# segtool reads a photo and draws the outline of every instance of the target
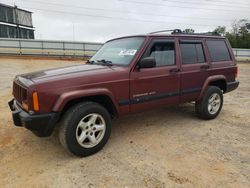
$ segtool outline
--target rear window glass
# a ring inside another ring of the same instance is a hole
[[[211,59],[212,62],[227,61],[231,60],[231,58],[227,47],[225,41],[221,40],[206,40],[209,51]]]
[[[204,53],[203,51],[202,44],[200,43],[185,42],[181,42],[180,45],[181,50],[182,62],[184,64],[202,63],[206,62],[205,61]]]

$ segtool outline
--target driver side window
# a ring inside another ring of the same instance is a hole
[[[163,66],[174,65],[175,63],[175,47],[174,42],[154,42],[154,43],[151,47],[148,54],[148,57],[154,57],[156,61],[156,66],[158,67]]]

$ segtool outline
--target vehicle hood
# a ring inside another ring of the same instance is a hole
[[[25,80],[30,82],[38,90],[43,90],[59,88],[80,88],[87,87],[91,85],[100,83],[109,82],[116,80],[122,80],[128,78],[128,72],[126,67],[118,66],[115,65],[111,66],[104,65],[86,64],[78,65],[71,66],[52,69],[45,70],[24,74],[17,77],[24,85],[26,84],[20,80]],[[28,87],[30,85],[26,85]]]
[[[74,75],[78,74],[89,73],[94,74],[98,74],[98,72],[103,71],[109,69],[113,69],[110,67],[99,65],[89,65],[85,64],[83,65],[77,65],[65,67],[51,69],[34,72],[29,73],[20,75],[22,77],[26,79],[31,80],[35,82],[41,80],[48,80],[60,78],[65,77],[74,77]]]
[[[20,75],[22,77],[26,79],[32,80],[34,81],[42,79],[47,79],[64,76],[68,76],[74,74],[86,72],[92,71],[93,73],[99,70],[105,69],[109,69],[108,68],[107,66],[97,65],[73,65],[75,66],[71,66],[58,68],[51,69],[38,71]]]

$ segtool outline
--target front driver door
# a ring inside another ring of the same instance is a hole
[[[163,106],[170,104],[174,104],[179,102],[179,95],[180,85],[179,80],[180,74],[179,76],[180,65],[175,62],[179,62],[175,51],[176,47],[176,43],[174,38],[170,39],[155,39],[151,41],[142,58],[147,57],[154,57],[156,61],[156,67],[150,68],[142,68],[140,69],[136,68],[131,72],[130,81],[130,108],[131,112],[136,112],[142,110]]]

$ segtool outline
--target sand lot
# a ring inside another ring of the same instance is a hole
[[[239,75],[240,85],[239,89],[224,96],[224,107],[217,119],[209,121],[201,120],[195,116],[193,104],[185,104],[173,107],[168,107],[132,115],[113,121],[113,130],[110,140],[103,150],[92,156],[85,158],[78,158],[69,154],[61,147],[56,134],[48,138],[38,138],[27,130],[13,126],[11,115],[7,102],[12,98],[11,93],[12,80],[16,74],[48,68],[80,63],[80,61],[6,59],[0,58],[0,187],[121,187],[125,188],[140,187],[240,187],[250,187],[250,64],[239,64]]]

